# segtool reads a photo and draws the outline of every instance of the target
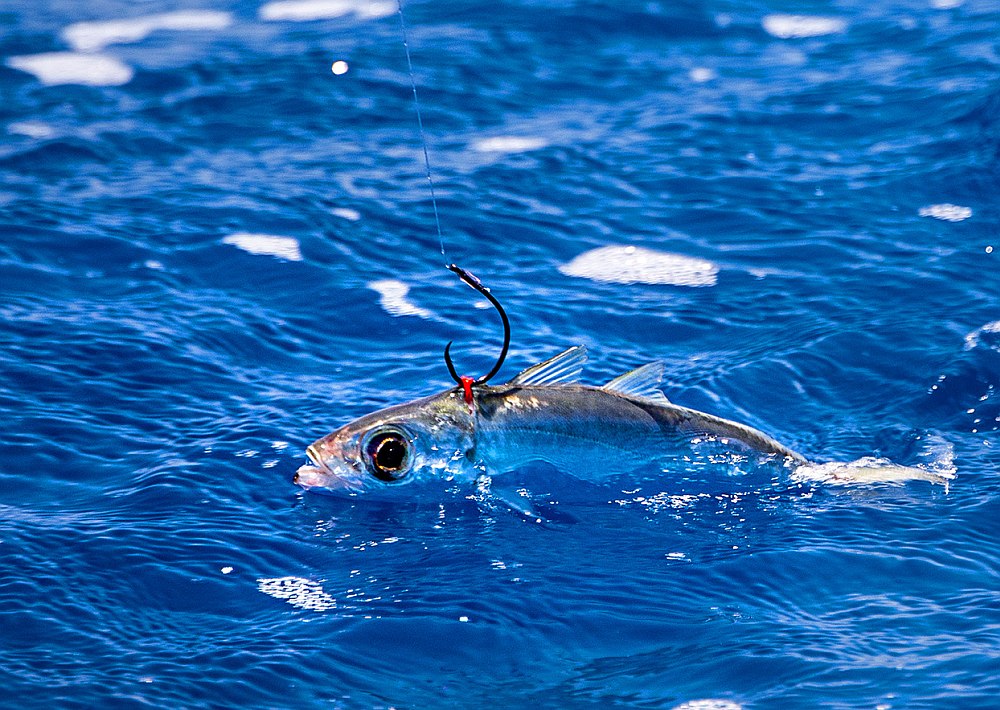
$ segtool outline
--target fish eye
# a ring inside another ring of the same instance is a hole
[[[375,477],[385,482],[397,482],[406,476],[411,462],[411,442],[399,431],[391,429],[378,431],[369,437],[364,447],[365,457],[365,463],[370,473]]]

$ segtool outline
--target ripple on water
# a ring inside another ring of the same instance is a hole
[[[656,284],[698,287],[716,285],[719,268],[715,263],[704,259],[633,246],[608,246],[595,249],[579,255],[558,269],[564,274],[604,282],[629,284],[633,283]]]

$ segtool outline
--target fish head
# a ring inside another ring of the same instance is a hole
[[[472,418],[459,390],[450,390],[445,393],[371,413],[347,424],[310,445],[306,452],[312,464],[299,467],[293,481],[306,489],[317,489],[351,494],[396,490],[406,485],[433,480],[453,480],[457,477],[474,474],[470,460],[473,447]]]

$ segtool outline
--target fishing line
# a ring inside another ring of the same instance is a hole
[[[459,276],[463,282],[487,298],[500,315],[505,333],[501,351],[493,367],[486,375],[476,378],[459,375],[452,361],[450,354],[451,342],[446,345],[444,353],[445,361],[450,375],[464,390],[466,403],[473,407],[472,385],[484,385],[498,372],[504,361],[509,348],[511,331],[508,317],[502,306],[496,298],[482,282],[470,272],[447,260],[433,180],[426,137],[423,126],[413,66],[409,46],[403,7],[403,0],[397,0],[397,5],[403,44],[412,88],[414,105],[423,152],[427,179],[429,186],[441,255],[445,258],[445,267]]]
[[[429,186],[436,228],[439,239],[440,253],[445,259],[445,263],[447,267],[447,260],[432,175],[426,138],[424,132],[414,73],[408,41],[403,9],[403,0],[397,0],[397,5],[403,42],[412,89],[415,111],[423,150],[426,172],[426,176]]]

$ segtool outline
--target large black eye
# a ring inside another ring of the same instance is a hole
[[[407,474],[410,464],[410,441],[399,432],[390,430],[377,433],[370,438],[365,447],[365,463],[372,475],[385,482],[394,482],[402,479]]]

